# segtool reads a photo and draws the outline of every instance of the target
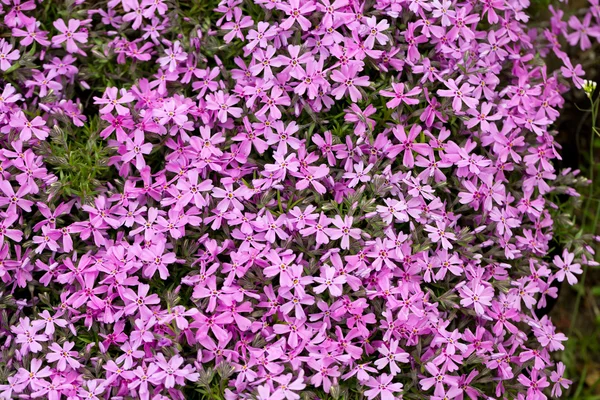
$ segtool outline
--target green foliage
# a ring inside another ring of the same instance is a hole
[[[566,397],[575,400],[600,400],[600,268],[586,265],[577,285],[562,290],[559,297],[559,302],[552,318],[557,323],[559,330],[563,330],[569,338],[565,345],[565,349],[558,358],[566,365],[566,377],[574,382]],[[581,151],[580,168],[584,177],[591,180],[591,184],[581,192],[581,198],[561,204],[557,212],[563,216],[555,222],[555,239],[562,244],[575,242],[584,235],[600,235],[600,170],[600,163],[596,162],[600,154],[600,132],[598,131],[600,110],[600,93],[587,89],[586,94],[590,105],[588,109],[580,110],[584,115],[576,133],[576,139],[581,132],[583,142],[588,149]],[[596,260],[600,259],[596,254]]]
[[[111,150],[99,136],[100,129],[98,117],[94,117],[81,128],[71,126],[65,130],[56,126],[51,130],[50,140],[41,144],[42,154],[46,154],[45,161],[50,166],[52,171],[60,180],[51,186],[58,195],[68,198],[76,196],[83,200],[90,198],[105,182],[111,181],[114,177],[114,169],[108,166],[109,154]]]

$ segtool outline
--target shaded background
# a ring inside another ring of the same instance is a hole
[[[600,400],[600,267],[586,267],[576,286],[563,285],[560,289],[557,301],[548,311],[551,318],[558,329],[569,337],[564,351],[556,355],[556,359],[566,365],[566,377],[574,382],[563,398],[570,399]],[[581,207],[572,210],[583,234],[600,235],[600,141],[600,137],[592,131],[593,123],[590,109],[591,103],[582,90],[573,89],[566,97],[566,101],[557,128],[558,132],[557,141],[562,146],[561,155],[563,159],[556,167],[579,169],[584,177],[594,177],[590,186],[581,190]],[[600,44],[597,40],[592,48],[584,52],[576,48],[566,47],[574,65],[579,62],[586,72],[585,79],[600,81]],[[555,7],[565,11],[565,21],[571,15],[583,15],[584,7],[589,7],[587,0],[576,0],[566,4],[552,1]],[[546,8],[535,14],[540,20],[547,21],[550,15]],[[600,261],[600,247],[595,243],[591,243],[597,253],[595,261]],[[596,100],[600,94],[598,87],[592,96]],[[600,118],[596,118],[595,126],[600,128]]]

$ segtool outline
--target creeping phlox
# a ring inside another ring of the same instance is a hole
[[[552,129],[571,86],[592,95],[596,85],[583,80],[584,69],[567,55],[570,46],[586,50],[599,44],[600,7],[592,0],[586,12],[571,16],[551,7],[551,20],[540,28],[529,18],[529,0],[280,0],[179,2],[163,0],[56,1],[2,0],[2,38],[0,42],[0,284],[0,398],[97,399],[256,399],[343,398],[518,399],[537,400],[560,396],[570,383],[550,354],[563,349],[566,338],[542,311],[562,283],[576,284],[585,265],[595,265],[588,236],[562,242],[556,233],[562,202],[577,202],[578,171],[555,169],[561,153]],[[79,176],[95,190],[80,195],[66,190],[71,176]],[[545,66],[549,58],[563,63],[557,71]]]

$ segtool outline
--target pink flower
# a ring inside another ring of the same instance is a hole
[[[326,228],[330,225],[331,221],[324,213],[321,213],[317,222],[317,223],[301,230],[300,233],[303,235],[309,235],[316,234],[316,244],[325,244],[329,243],[329,237],[326,233]]]
[[[589,37],[600,38],[600,27],[596,26],[590,26],[592,15],[591,13],[586,13],[582,22],[574,15],[571,16],[568,22],[569,27],[575,31],[567,35],[567,39],[570,45],[574,46],[580,43],[581,50],[588,50],[592,45]]]
[[[53,316],[46,309],[37,316],[42,318],[32,321],[32,326],[37,329],[45,326],[45,335],[52,335],[55,331],[55,325],[63,328],[67,326],[67,321],[59,317],[62,316],[62,313],[58,313]]]
[[[376,39],[380,45],[384,45],[388,42],[389,38],[384,34],[382,32],[388,29],[390,26],[387,20],[382,20],[377,23],[376,16],[371,16],[373,17],[366,18],[366,25],[363,25],[362,28],[363,34],[367,36],[364,43],[368,48],[373,48]]]
[[[182,195],[179,198],[177,202],[177,207],[181,209],[191,202],[199,208],[203,208],[206,204],[206,201],[201,193],[209,191],[214,187],[210,179],[204,179],[200,178],[198,170],[193,169],[187,172],[186,177],[188,179],[180,179],[176,185],[177,189],[181,190]]]
[[[391,376],[395,376],[402,371],[401,370],[396,363],[398,362],[403,363],[409,363],[409,354],[402,350],[399,346],[399,340],[392,340],[389,344],[389,348],[385,343],[377,349],[384,357],[375,361],[375,364],[379,370],[383,369],[385,367],[389,364],[390,368]]]
[[[362,160],[358,164],[354,165],[354,172],[344,172],[343,178],[352,180],[348,183],[348,187],[352,188],[356,186],[360,182],[364,183],[368,182],[372,179],[368,174],[374,165],[370,164],[365,168]]]
[[[134,140],[128,137],[125,147],[127,152],[120,157],[123,162],[129,162],[135,158],[135,168],[141,171],[146,165],[144,157],[144,154],[150,154],[152,147],[152,143],[144,143],[144,131],[136,130],[134,134]]]
[[[127,316],[133,314],[139,310],[140,311],[147,315],[152,313],[148,307],[148,306],[160,303],[160,300],[157,294],[148,295],[151,286],[144,284],[139,284],[137,293],[130,289],[125,289],[122,294],[126,305],[124,311]]]
[[[314,288],[314,293],[321,293],[326,290],[329,290],[330,295],[334,297],[342,296],[342,287],[346,280],[346,276],[335,276],[336,272],[335,268],[326,265],[321,268],[321,277],[315,277],[314,281],[321,284]]]
[[[8,70],[11,66],[11,61],[17,61],[20,57],[20,53],[18,49],[12,50],[12,44],[8,43],[4,39],[0,39],[0,70],[4,71]]]
[[[294,375],[290,374],[282,375],[273,379],[279,384],[279,386],[269,399],[277,399],[296,400],[300,397],[294,392],[298,391],[302,391],[306,386],[304,383],[304,374],[302,370],[301,370],[294,381]]]
[[[187,58],[187,53],[183,51],[183,50],[179,41],[175,41],[172,47],[165,49],[165,56],[157,60],[163,68],[168,64],[168,71],[173,72],[176,68],[179,62],[185,61]]]
[[[30,386],[32,390],[36,390],[43,387],[43,378],[49,377],[53,374],[51,369],[47,365],[41,368],[43,363],[41,359],[32,358],[30,362],[30,367],[29,371],[24,368],[19,368],[17,376],[20,382],[24,382]]]
[[[456,240],[456,236],[451,232],[447,232],[445,223],[441,221],[436,221],[436,226],[426,225],[425,230],[428,234],[429,238],[435,243],[441,242],[443,249],[452,249],[453,247],[450,241],[452,240]]]
[[[357,240],[361,239],[361,229],[357,228],[352,228],[353,221],[353,217],[345,215],[343,220],[339,215],[336,215],[332,221],[332,224],[336,226],[336,228],[327,228],[326,231],[329,236],[332,240],[337,240],[342,238],[341,243],[341,249],[349,249],[349,238],[351,237]]]
[[[50,45],[50,41],[47,40],[47,36],[48,32],[39,30],[40,22],[33,19],[27,21],[24,26],[25,30],[18,28],[12,28],[12,35],[15,37],[23,37],[20,42],[20,45],[24,46],[28,46],[33,43],[34,40],[42,46],[46,46]]]
[[[62,33],[52,37],[52,43],[56,45],[66,41],[66,48],[69,53],[81,53],[85,55],[78,47],[76,42],[83,43],[87,43],[88,36],[88,32],[77,32],[81,25],[81,21],[76,19],[70,19],[68,22],[68,28],[63,19],[60,19],[53,22],[54,27]]]
[[[244,29],[253,26],[254,22],[251,17],[247,16],[242,16],[242,9],[237,7],[234,10],[234,20],[230,22],[223,24],[221,28],[227,30],[231,30],[224,37],[225,42],[229,43],[236,37],[242,41],[245,39],[241,29]]]
[[[460,112],[462,107],[463,102],[469,108],[475,108],[479,102],[476,98],[468,96],[474,90],[472,86],[465,82],[459,88],[458,85],[462,79],[462,77],[455,80],[450,78],[445,84],[449,89],[438,90],[437,94],[443,97],[448,97],[452,98],[452,106],[455,112]]]
[[[544,388],[548,387],[550,384],[547,380],[546,376],[543,375],[538,377],[538,370],[532,369],[530,373],[530,377],[525,376],[522,372],[517,378],[517,379],[523,386],[527,387],[527,399],[534,400],[544,400],[547,398],[543,393]]]
[[[467,285],[463,286],[460,291],[462,299],[461,298],[460,304],[466,307],[473,305],[474,308],[477,314],[481,316],[485,314],[484,306],[491,306],[491,301],[494,296],[494,291],[493,287],[484,285],[480,283],[475,283],[472,288]]]
[[[326,165],[322,164],[319,166],[309,166],[298,175],[303,178],[296,183],[296,188],[300,190],[306,189],[310,185],[320,194],[326,194],[326,187],[317,180],[325,177],[329,175],[330,170]]]
[[[226,94],[221,90],[213,94],[209,94],[207,97],[207,103],[206,107],[207,109],[216,111],[220,122],[225,123],[227,120],[229,114],[235,118],[239,118],[242,114],[242,108],[238,107],[231,107],[239,102],[239,100],[237,97]]]
[[[59,371],[65,371],[67,368],[67,363],[72,369],[77,369],[82,365],[75,359],[78,355],[77,351],[71,351],[75,345],[75,342],[65,342],[62,347],[57,343],[53,343],[48,347],[52,352],[46,354],[46,359],[50,362],[57,362],[56,367]]]
[[[404,93],[405,89],[405,85],[402,83],[392,83],[393,92],[385,90],[381,90],[380,94],[385,97],[389,97],[394,98],[385,104],[387,108],[392,109],[403,103],[410,105],[414,105],[419,104],[420,100],[411,98],[409,97],[415,96],[421,93],[422,89],[418,86],[411,89],[408,92]]]
[[[359,72],[359,67],[355,64],[348,65],[342,65],[341,70],[334,70],[331,76],[332,80],[340,84],[330,92],[336,99],[340,99],[348,92],[352,101],[355,102],[362,99],[362,95],[356,86],[368,87],[370,84],[368,76],[357,77],[357,73]]]
[[[194,368],[190,366],[181,367],[185,360],[181,356],[175,355],[167,362],[167,361],[162,353],[156,354],[157,364],[160,369],[154,376],[154,378],[164,382],[166,388],[171,388],[175,386],[175,383],[182,385],[186,379],[193,382],[197,381],[199,377],[198,373],[194,372]]]
[[[556,367],[556,371],[552,371],[550,378],[551,381],[555,383],[552,389],[552,396],[556,397],[560,397],[562,394],[562,390],[561,386],[567,390],[572,383],[572,381],[564,378],[565,366],[562,362],[558,362]]]
[[[372,388],[364,392],[369,400],[375,399],[379,395],[382,400],[393,400],[397,397],[393,394],[401,391],[403,387],[403,383],[391,383],[393,379],[393,375],[388,375],[384,373],[376,379],[372,377],[370,377],[366,385]]]
[[[63,87],[62,84],[54,80],[58,73],[54,70],[49,70],[46,75],[39,72],[35,72],[33,76],[33,80],[27,80],[24,85],[30,89],[32,93],[34,87],[39,87],[39,97],[45,97],[48,93],[50,89],[56,92],[60,91]]]
[[[574,68],[571,63],[571,62],[568,58],[564,58],[563,61],[565,65],[561,67],[561,71],[565,78],[572,78],[573,82],[576,87],[581,89],[583,85],[584,81],[580,77],[585,75],[585,72],[580,64],[577,64]]]
[[[127,12],[123,17],[123,21],[129,22],[133,21],[131,28],[137,30],[141,27],[145,13],[144,8],[140,5],[138,0],[123,0],[123,9]]]
[[[119,90],[115,87],[107,87],[102,98],[94,97],[94,104],[98,104],[102,105],[105,104],[105,106],[100,109],[100,113],[107,114],[111,112],[116,109],[118,115],[124,116],[130,114],[130,109],[122,105],[124,104],[131,103],[135,99],[133,95],[123,88]],[[122,97],[117,98],[119,91],[121,96]]]
[[[574,254],[567,251],[567,249],[563,249],[562,258],[555,254],[553,261],[554,265],[558,267],[559,271],[555,275],[556,279],[560,282],[562,282],[566,276],[568,284],[572,285],[577,284],[578,280],[575,274],[580,274],[583,272],[579,263],[573,264]]]
[[[43,140],[48,137],[48,130],[46,127],[46,121],[42,117],[38,116],[29,121],[22,112],[17,112],[19,113],[14,114],[10,122],[10,126],[16,128],[20,131],[20,139],[23,141],[27,141],[31,138],[32,134],[38,139]]]
[[[44,342],[48,341],[48,336],[44,334],[40,334],[36,333],[41,329],[41,326],[32,326],[28,317],[20,318],[19,325],[11,327],[11,331],[16,334],[15,342],[21,345],[21,350],[25,355],[29,352],[36,353],[42,351],[43,347],[39,342]],[[34,365],[32,359],[32,367]],[[39,364],[41,366],[41,360]]]
[[[316,9],[316,7],[313,1],[290,0],[288,4],[281,2],[276,3],[276,7],[286,13],[288,17],[280,23],[279,27],[288,31],[296,21],[303,31],[309,30],[311,26],[310,21],[303,15],[310,14]]]
[[[33,201],[27,200],[24,198],[27,194],[31,193],[31,188],[27,185],[19,187],[16,193],[8,180],[2,180],[0,183],[0,191],[7,197],[0,197],[0,206],[9,205],[7,210],[10,214],[16,212],[18,207],[24,211],[31,212],[31,207],[34,203]]]

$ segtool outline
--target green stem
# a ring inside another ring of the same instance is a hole
[[[597,114],[600,103],[600,97],[594,102],[590,96],[590,100],[592,104],[591,110],[592,118],[592,136],[590,142],[590,181],[593,182],[595,165],[594,164],[594,144],[596,128],[596,122]],[[568,336],[570,337],[573,331],[578,315],[580,305],[583,295],[585,292],[585,282],[589,265],[586,263],[583,268],[580,284],[582,289],[578,291],[574,307],[573,315],[571,319]],[[592,182],[590,185],[589,193],[582,219],[582,229],[585,229],[586,220],[589,208],[592,203],[593,191],[594,187]],[[598,204],[594,222],[592,229],[595,235],[600,215],[600,204]]]

